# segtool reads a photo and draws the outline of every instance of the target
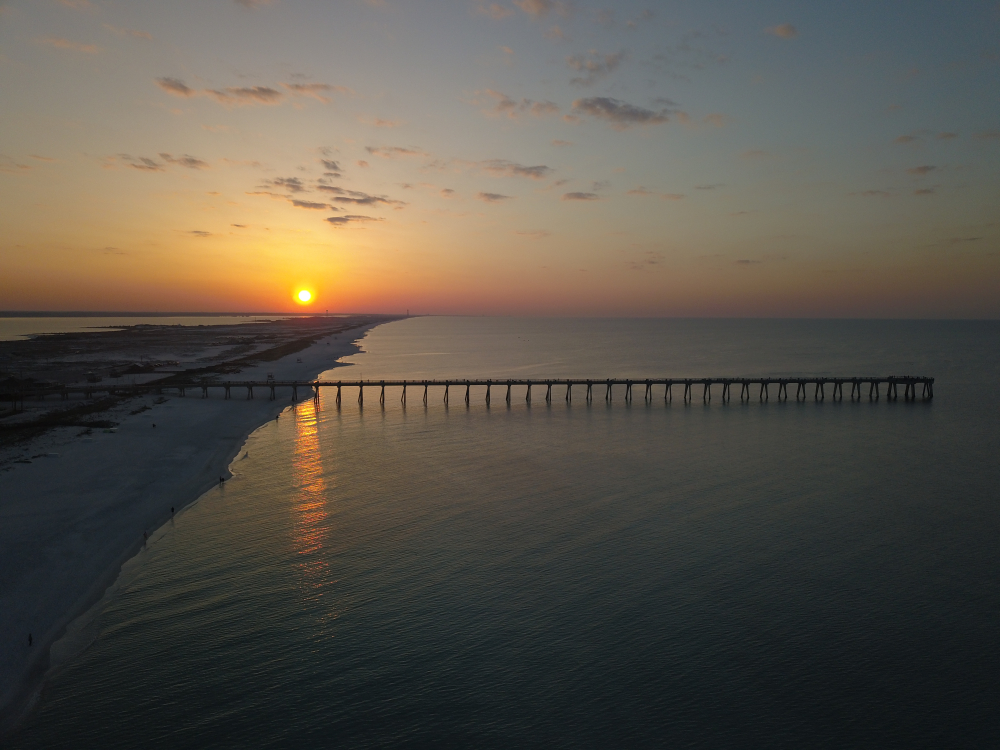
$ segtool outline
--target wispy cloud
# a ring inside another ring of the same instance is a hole
[[[937,169],[937,166],[925,165],[906,169],[907,173],[915,176],[922,177]]]
[[[290,177],[284,178],[280,177],[269,180],[266,180],[264,185],[284,190],[290,193],[297,193],[306,192],[307,189],[301,179],[296,177]]]
[[[552,235],[548,230],[529,230],[527,231],[515,231],[514,234],[536,240],[544,239]]]
[[[958,138],[958,134],[953,132],[941,132],[936,137],[937,140],[948,140]]]
[[[334,195],[331,201],[335,203],[359,205],[390,205],[398,207],[406,206],[405,202],[389,198],[383,195],[372,195],[359,191],[348,190],[340,187],[324,185],[318,185],[317,190]]]
[[[725,187],[725,185],[721,183],[717,183],[713,184],[709,184],[697,185],[695,187],[696,190],[714,190],[719,189]]]
[[[890,197],[891,195],[890,191],[879,189],[871,189],[869,190],[862,191],[855,193],[851,193],[852,196],[857,195],[863,197]]]
[[[96,45],[78,43],[62,38],[47,37],[39,40],[39,43],[51,46],[60,49],[70,50],[90,54],[97,54],[101,52],[102,48]]]
[[[415,147],[388,146],[380,147],[367,146],[366,151],[372,155],[388,159],[412,157],[425,157],[430,155],[425,151]]]
[[[137,170],[149,172],[164,171],[164,165],[157,162],[153,159],[146,157],[136,157],[126,154],[120,154],[117,158],[127,166]]]
[[[190,87],[182,80],[171,77],[161,77],[154,80],[160,88],[171,95],[183,98],[207,97],[228,108],[239,106],[268,105],[272,106],[283,103],[290,97],[306,97],[315,99],[323,103],[330,103],[330,98],[325,94],[332,93],[353,93],[348,87],[338,86],[322,83],[282,83],[285,92],[268,86],[228,87],[212,89],[195,89]]]
[[[619,67],[625,58],[625,52],[601,55],[595,50],[591,50],[585,55],[573,55],[566,58],[567,66],[581,74],[572,78],[571,83],[584,86],[591,85],[607,76]]]
[[[202,238],[212,236],[211,232],[203,230],[189,230],[187,233],[197,237]]]
[[[927,196],[936,194],[936,185],[935,187],[923,188],[918,189],[914,190],[913,195],[918,196]]]
[[[634,105],[609,97],[590,97],[574,101],[572,106],[574,111],[610,122],[615,129],[621,130],[634,125],[656,125],[668,122],[673,111],[671,103],[658,110],[653,110]]]
[[[175,157],[168,153],[160,153],[159,155],[165,162],[186,168],[193,169],[207,169],[210,165],[206,162],[190,155],[182,155]]]
[[[224,157],[218,160],[227,166],[235,168],[241,168],[246,167],[258,169],[264,168],[263,166],[259,161],[253,160],[235,160]]]
[[[280,103],[285,96],[281,92],[273,88],[264,86],[242,87],[228,87],[221,89],[193,89],[180,80],[175,78],[165,77],[156,79],[156,83],[163,90],[172,95],[185,98],[200,96],[208,97],[226,106],[236,106],[252,104],[261,104],[274,105]]]
[[[273,88],[265,86],[252,86],[250,87],[227,87],[223,89],[206,89],[203,93],[224,106],[240,106],[261,104],[266,105],[278,105],[283,99],[283,93]]]
[[[527,166],[505,160],[497,159],[481,162],[481,166],[484,171],[495,176],[525,177],[532,179],[541,179],[551,174],[555,170],[545,165],[539,165]]]
[[[589,192],[568,192],[562,196],[561,200],[566,201],[595,201],[600,199],[600,196],[595,193]]]
[[[199,92],[189,87],[182,81],[178,79],[169,77],[164,77],[155,79],[158,86],[165,91],[175,96],[184,97],[190,97],[197,96]]]
[[[783,39],[790,39],[798,36],[798,30],[792,24],[784,23],[766,29],[766,33],[776,36]]]
[[[560,139],[556,139],[551,141],[551,145],[558,147],[565,147],[572,146],[573,142],[565,140]]]
[[[15,174],[24,174],[30,171],[31,167],[25,164],[19,163],[12,158],[6,155],[0,154],[0,173]]]
[[[491,203],[498,203],[510,200],[514,197],[512,196],[489,192],[480,192],[476,194],[476,198],[481,201]]]
[[[516,100],[501,92],[490,89],[487,89],[473,101],[476,105],[481,107],[483,113],[492,116],[505,116],[511,119],[517,119],[523,115],[528,115],[540,117],[559,113],[559,107],[551,101],[537,101],[525,98]]]
[[[676,193],[663,193],[658,191],[650,190],[641,186],[627,191],[626,195],[643,196],[649,196],[658,197],[665,200],[677,201],[682,200],[686,197],[684,194]]]
[[[975,138],[979,140],[1000,140],[1000,130],[993,130],[991,131],[987,131],[975,134]]]
[[[332,101],[326,94],[333,93],[351,95],[355,93],[351,88],[344,86],[335,86],[323,83],[282,83],[281,85],[289,91],[296,95],[313,98],[323,103],[329,103]]]
[[[351,224],[383,221],[385,219],[359,215],[330,216],[324,220],[335,227],[342,227]]]
[[[340,164],[336,160],[326,159],[320,159],[320,163],[326,171],[324,172],[324,176],[329,177],[341,177],[342,170]]]
[[[306,209],[317,210],[329,210],[332,208],[329,204],[325,203],[301,200],[295,199],[291,199],[290,202],[293,206]]]

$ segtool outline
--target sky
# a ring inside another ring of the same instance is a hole
[[[530,315],[916,318],[999,318],[1000,312],[1000,2],[854,0],[795,2],[520,0],[178,0],[160,4],[110,0],[0,0],[0,310],[299,311]],[[295,302],[301,288],[314,293],[309,306]]]

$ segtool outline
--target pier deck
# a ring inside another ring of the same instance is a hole
[[[789,386],[794,387],[794,400],[825,400],[828,387],[833,400],[844,399],[844,385],[850,385],[848,398],[878,400],[884,385],[886,399],[899,399],[901,385],[904,400],[911,401],[919,399],[933,399],[934,378],[921,376],[864,376],[857,377],[746,378],[732,377],[709,378],[515,379],[316,380],[198,381],[184,382],[171,378],[167,381],[133,384],[101,383],[33,390],[0,392],[0,400],[19,402],[57,396],[66,401],[75,395],[88,399],[100,394],[111,396],[134,396],[172,392],[184,397],[189,390],[208,398],[212,392],[228,399],[236,395],[251,399],[255,397],[255,389],[272,400],[278,398],[279,391],[297,401],[300,391],[317,398],[322,389],[336,389],[336,403],[341,404],[344,389],[358,389],[358,402],[363,403],[365,389],[378,389],[380,403],[384,403],[386,387],[401,388],[401,401],[405,404],[408,388],[422,389],[422,402],[426,405],[430,388],[443,388],[443,401],[448,402],[451,388],[465,388],[464,401],[470,403],[472,387],[485,387],[485,403],[490,404],[493,388],[500,388],[506,403],[511,403],[513,387],[525,388],[525,400],[531,402],[533,388],[543,388],[545,402],[552,402],[554,387],[559,388],[566,401],[572,401],[573,387],[584,389],[582,394],[587,402],[593,401],[595,390],[608,401],[613,401],[615,387],[624,388],[623,399],[631,402],[634,388],[642,388],[644,400],[652,401],[655,390],[661,390],[665,401],[672,401],[675,388],[686,403],[699,396],[705,402],[711,401],[714,386],[723,402],[730,401],[737,386],[740,400],[769,400],[773,387],[777,400],[789,400]]]

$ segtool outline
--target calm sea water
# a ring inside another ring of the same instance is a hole
[[[40,334],[63,333],[107,329],[119,329],[127,326],[140,325],[181,325],[186,326],[209,325],[229,325],[249,323],[258,320],[270,320],[279,319],[283,316],[262,317],[258,316],[99,316],[89,317],[79,316],[57,317],[52,316],[36,317],[19,316],[13,317],[0,316],[0,341],[15,340]]]
[[[392,389],[382,409],[373,388],[360,409],[354,393],[301,403],[252,435],[231,481],[176,517],[131,564],[81,637],[94,642],[50,681],[38,709],[11,742],[11,748],[480,747],[995,747],[1000,733],[1000,426],[1000,324],[954,322],[629,321],[422,318],[383,325],[369,334],[351,377],[619,376],[832,373],[929,374],[938,377],[934,402],[759,402],[665,403],[659,389],[652,403],[582,398],[525,401],[522,388],[509,408],[495,392],[491,409],[476,388],[469,408],[455,390],[447,407],[433,390],[427,408],[414,390],[405,409]]]

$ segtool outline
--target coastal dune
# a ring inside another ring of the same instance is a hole
[[[176,513],[229,475],[228,467],[251,432],[290,406],[291,393],[280,393],[275,402],[260,393],[251,401],[236,389],[231,400],[224,400],[217,390],[208,400],[190,392],[185,399],[169,392],[162,397],[146,396],[126,401],[108,413],[119,426],[113,431],[56,430],[33,442],[31,463],[17,463],[3,475],[0,505],[0,732],[11,728],[32,707],[50,664],[50,650],[72,621],[88,610],[116,580],[123,563],[142,549],[144,538]],[[270,372],[279,380],[312,379],[336,365],[336,360],[357,350],[357,342],[375,323],[321,338],[307,348],[277,360],[243,369],[233,380],[264,380]]]

